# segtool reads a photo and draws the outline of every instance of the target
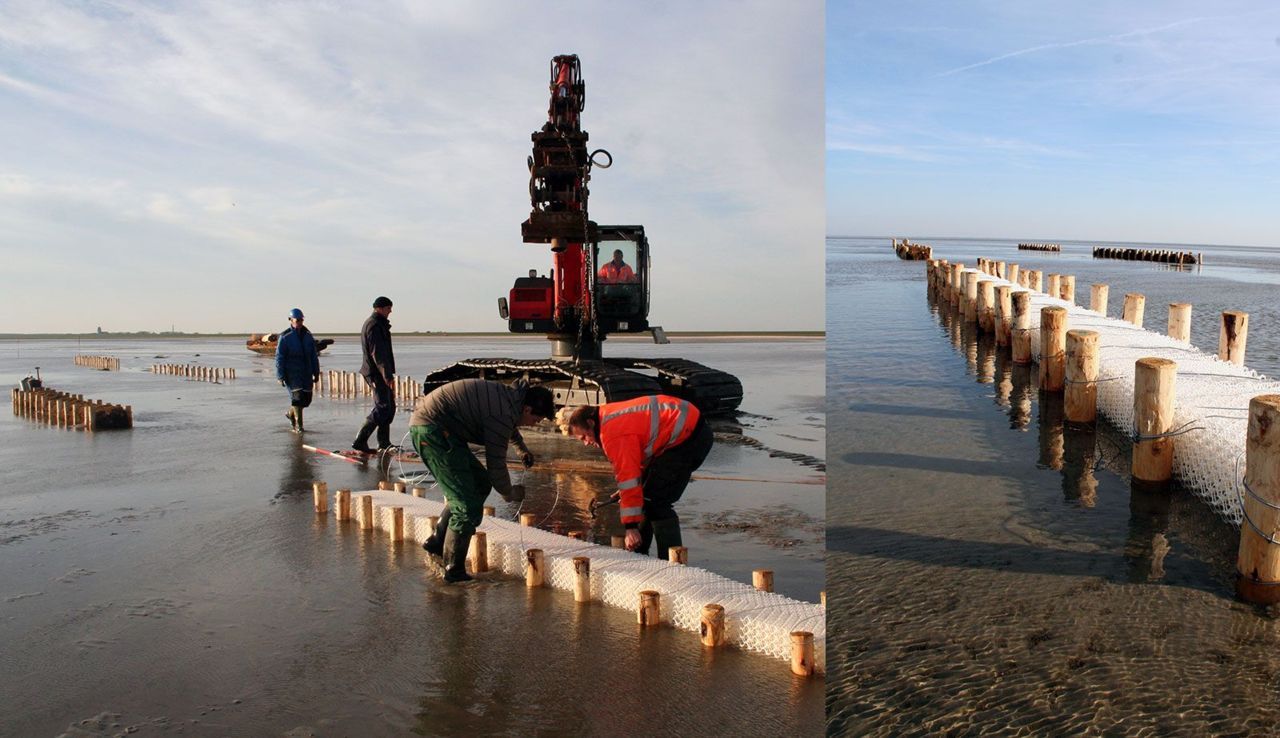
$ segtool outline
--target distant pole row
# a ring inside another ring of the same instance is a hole
[[[1060,252],[1061,248],[1060,244],[1048,243],[1019,243],[1017,247],[1020,250],[1040,251],[1051,252]]]
[[[892,242],[894,250],[899,258],[905,260],[927,260],[932,258],[932,248],[924,244],[912,244],[907,238],[899,239],[893,238]]]
[[[152,373],[176,376],[201,381],[217,382],[227,380],[235,380],[237,371],[233,368],[223,368],[192,365],[152,364],[151,369]]]
[[[1146,261],[1182,265],[1192,265],[1203,264],[1203,254],[1186,251],[1158,250],[1148,250],[1129,248],[1098,247],[1093,249],[1093,258]]]
[[[13,411],[16,416],[55,427],[93,432],[106,429],[133,428],[133,412],[131,406],[110,404],[97,400],[86,400],[83,395],[76,395],[47,388],[27,390],[16,388],[11,391]]]
[[[360,531],[372,531],[377,528],[372,494],[352,495],[351,489],[338,489],[332,499],[335,518],[341,522],[354,520]],[[724,607],[717,603],[709,603],[701,609],[700,642],[707,647],[720,647],[726,643]],[[792,632],[792,672],[801,676],[812,676],[816,671],[813,633],[806,631]],[[660,612],[661,593],[655,590],[640,591],[637,606],[637,622],[642,628],[655,627],[662,623]],[[525,583],[528,588],[545,587],[547,572],[545,551],[532,547],[524,552]],[[574,573],[574,598],[577,603],[591,603],[591,559],[585,555],[572,558]],[[490,571],[487,534],[477,529],[472,537],[466,565],[472,574]],[[412,538],[413,521],[402,506],[390,506],[389,542],[396,543]],[[313,482],[313,502],[317,514],[326,515],[331,505],[326,482]],[[381,481],[378,489],[425,497],[425,487],[409,487],[403,482]],[[772,570],[757,570],[752,576],[757,589],[772,592],[773,576]],[[687,565],[688,549],[681,546],[669,548],[669,559],[674,563]],[[536,514],[521,514],[520,525],[535,527]],[[425,516],[428,529],[434,529],[439,521],[438,516]],[[483,513],[489,517],[496,513],[495,507],[486,506]],[[581,540],[581,534],[569,537]]]
[[[331,397],[364,397],[372,395],[372,389],[359,373],[333,370],[328,370],[321,375],[321,380],[316,389],[317,393],[326,393]],[[409,377],[395,376],[394,381],[394,394],[401,402],[412,404],[422,393],[422,385]]]
[[[96,356],[77,354],[74,358],[74,363],[79,366],[83,366],[103,370],[119,371],[120,367],[120,361],[117,357],[105,356]]]
[[[1237,592],[1248,602],[1280,603],[1280,395],[1259,395],[1250,401],[1244,486],[1244,515],[1237,560]],[[1039,273],[980,258],[977,271],[939,259],[928,261],[928,283],[943,302],[956,306],[959,313],[980,332],[995,332],[998,347],[1004,324],[1011,324],[1013,333],[1012,360],[1020,364],[1031,364],[1029,294],[1039,290]],[[1100,365],[1098,331],[1068,329],[1069,311],[1063,306],[1047,306],[1040,310],[1040,363],[1037,381],[1042,392],[1063,394],[1066,421],[1084,424],[1095,423]],[[1143,357],[1135,362],[1133,397],[1134,443],[1130,473],[1135,481],[1162,484],[1171,481],[1175,449],[1174,431],[1177,362],[1163,357]],[[1219,359],[1243,366],[1249,314],[1228,310],[1220,315]],[[1168,335],[1182,342],[1190,339],[1191,304],[1170,304]],[[1122,314],[1124,320],[1142,328],[1146,296],[1138,293],[1126,294]],[[1049,275],[1048,294],[1073,303],[1074,278],[1069,275]],[[1007,308],[1002,295],[1009,285],[999,285],[999,299],[991,298],[995,280],[985,277],[1005,274],[1023,288],[1011,294]],[[1090,310],[1106,315],[1108,285],[1092,285]]]

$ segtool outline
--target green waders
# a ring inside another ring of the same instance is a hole
[[[463,581],[469,578],[465,570],[465,560],[470,539],[483,518],[483,506],[491,487],[489,473],[470,451],[466,443],[447,434],[439,426],[419,425],[410,427],[410,437],[414,447],[439,484],[446,501],[446,508],[436,532],[437,544],[441,546],[446,569],[445,581]]]

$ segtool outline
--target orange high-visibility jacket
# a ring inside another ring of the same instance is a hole
[[[616,265],[611,261],[602,265],[598,271],[598,281],[604,284],[633,283],[637,281],[634,272],[630,266],[624,263],[620,266]]]
[[[673,396],[655,395],[601,405],[599,409],[599,433],[602,449],[614,468],[620,494],[620,516],[624,524],[643,522],[643,493],[641,478],[644,469],[652,459],[689,438],[700,417],[699,410],[689,402]]]

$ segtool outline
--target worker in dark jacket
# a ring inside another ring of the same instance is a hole
[[[352,446],[354,450],[365,453],[373,453],[367,442],[373,431],[377,430],[378,451],[390,448],[390,425],[395,412],[395,402],[393,393],[395,368],[389,321],[393,303],[388,297],[380,296],[373,303],[373,312],[363,325],[361,338],[362,352],[361,374],[372,389],[374,397],[374,406]]]
[[[507,445],[513,441],[521,451],[525,467],[532,466],[534,460],[517,427],[532,426],[555,414],[552,392],[543,386],[526,386],[522,380],[512,385],[478,379],[465,379],[444,384],[418,400],[411,417],[410,434],[415,448],[441,487],[447,504],[436,530],[424,545],[426,551],[443,557],[446,582],[467,581],[465,562],[470,540],[482,519],[484,502],[491,488],[496,489],[505,500],[515,503],[523,499],[523,488],[511,485],[506,460]],[[481,464],[468,448],[469,442],[485,448],[485,465]]]
[[[310,405],[312,397],[312,387],[319,379],[318,351],[312,333],[303,325],[304,315],[300,309],[294,307],[289,314],[290,328],[280,334],[277,345],[275,364],[277,379],[290,393],[291,406],[286,415],[295,431],[303,432],[303,409]]]

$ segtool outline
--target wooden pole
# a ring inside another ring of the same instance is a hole
[[[328,504],[327,483],[322,481],[313,482],[313,498],[315,511],[322,514],[328,512]]]
[[[611,547],[621,549],[625,548],[625,536],[613,535],[611,538]]]
[[[1031,270],[1029,285],[1031,289],[1037,292],[1043,292],[1043,274],[1041,270]]]
[[[1091,285],[1091,291],[1090,310],[1097,312],[1105,316],[1107,312],[1109,291],[1109,285],[1100,283]]]
[[[995,321],[995,302],[994,281],[990,279],[983,279],[978,282],[978,326],[980,330],[989,333],[994,331]]]
[[[1223,360],[1238,365],[1243,365],[1245,353],[1248,328],[1248,313],[1236,311],[1225,311],[1221,314],[1220,325],[1220,335],[1218,357]]]
[[[1077,423],[1093,423],[1096,418],[1097,381],[1099,372],[1099,357],[1098,352],[1099,334],[1095,331],[1077,329],[1068,331],[1066,335],[1066,379],[1064,404],[1066,421]]]
[[[1188,303],[1174,303],[1169,305],[1168,318],[1168,336],[1182,342],[1189,342],[1191,334],[1191,321],[1192,305]]]
[[[571,539],[580,541],[585,540],[585,534],[581,531],[571,531],[566,535]]]
[[[587,557],[573,557],[574,572],[575,570],[574,595],[575,601],[581,603],[589,602],[591,598],[590,593],[590,559]]]
[[[639,592],[638,624],[642,627],[657,627],[660,623],[660,596],[657,591],[649,590]]]
[[[537,516],[533,513],[521,513],[519,518],[521,526],[530,527],[535,527],[537,523]]]
[[[1075,303],[1075,279],[1074,275],[1062,275],[1060,278],[1060,295],[1061,299],[1073,304]]]
[[[1061,392],[1064,386],[1066,361],[1065,356],[1065,338],[1068,314],[1065,308],[1054,306],[1041,309],[1041,349],[1039,379],[1041,389],[1050,392]]]
[[[393,506],[391,509],[392,520],[391,525],[391,542],[400,542],[404,540],[404,508],[400,506]]]
[[[351,516],[351,490],[347,489],[339,489],[336,494],[336,506],[335,511],[336,519],[340,521],[350,520]]]
[[[369,494],[358,495],[357,520],[360,530],[370,530],[374,527],[373,510],[373,497]]]
[[[392,483],[386,480],[383,480],[378,482],[378,489],[381,491],[390,491],[392,488]]]
[[[964,273],[965,279],[964,285],[963,312],[963,317],[966,322],[973,323],[977,321],[978,281],[980,273],[976,271],[967,271]]]
[[[1013,315],[1012,350],[1013,362],[1017,364],[1030,364],[1032,360],[1031,343],[1031,326],[1030,295],[1028,291],[1022,290],[1011,295]]]
[[[1237,562],[1237,594],[1245,601],[1262,604],[1273,604],[1280,601],[1280,483],[1280,395],[1262,395],[1250,399],[1247,434],[1243,502],[1244,519],[1241,525]]]
[[[1145,296],[1139,293],[1129,293],[1125,295],[1122,316],[1123,320],[1142,328],[1143,323],[1145,304]]]
[[[1056,274],[1049,274],[1047,282],[1047,294],[1054,298],[1060,298],[1060,275]]]
[[[1012,313],[1011,286],[1007,284],[996,286],[996,346],[1009,346],[1011,342],[1013,319]]]
[[[757,569],[752,572],[753,578],[753,586],[758,590],[769,592],[773,592],[774,580],[774,572],[770,569]]]
[[[471,539],[468,557],[471,562],[473,573],[486,573],[489,569],[488,565],[487,546],[487,534],[483,531],[476,531]]]
[[[704,605],[701,612],[700,639],[704,647],[718,647],[723,645],[725,641],[725,618],[723,605],[713,604]]]
[[[427,492],[426,488],[419,486],[413,486],[411,492],[412,490],[412,496],[420,498],[425,498]]]
[[[543,550],[539,549],[530,549],[525,552],[527,566],[525,572],[526,586],[530,588],[543,587],[545,576],[545,558]]]
[[[815,674],[814,652],[814,637],[811,632],[801,631],[791,632],[792,649],[791,668],[794,675],[808,677]]]
[[[1009,264],[1007,268],[1007,280],[1014,284],[1020,284],[1019,279],[1020,277],[1019,264]]]
[[[684,546],[671,546],[668,550],[669,561],[676,564],[687,565],[688,561],[688,549]]]
[[[1165,482],[1171,478],[1174,449],[1173,438],[1167,436],[1152,438],[1169,432],[1173,427],[1176,369],[1176,362],[1161,357],[1150,357],[1137,360],[1135,367],[1134,410],[1134,431],[1138,439],[1133,450],[1132,475],[1135,479],[1150,482]]]
[[[394,491],[401,494],[405,494],[407,490],[407,486],[405,482],[401,481],[396,481],[393,485]]]
[[[483,506],[483,516],[496,516],[496,506]]]

